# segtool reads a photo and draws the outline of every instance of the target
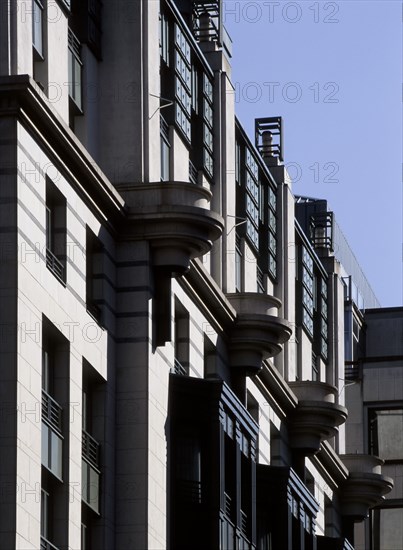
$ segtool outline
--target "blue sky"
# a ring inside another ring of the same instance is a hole
[[[294,180],[293,193],[327,199],[355,255],[382,305],[388,307],[402,304],[402,98],[402,6],[400,1],[343,0],[339,2],[239,0],[224,0],[224,22],[233,40],[233,80],[236,90],[236,113],[252,139],[255,118],[281,115],[284,123],[284,159]]]

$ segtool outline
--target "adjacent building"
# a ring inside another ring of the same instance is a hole
[[[256,120],[254,141],[249,138],[235,115],[231,67],[231,41],[223,26],[221,2],[180,0],[147,1],[9,0],[0,5],[0,324],[3,332],[0,341],[0,536],[4,549],[162,549],[351,550],[369,536],[360,525],[369,514],[375,530],[371,549],[389,550],[401,534],[397,525],[393,537],[382,532],[401,518],[401,472],[385,450],[383,437],[373,435],[378,425],[398,433],[402,409],[403,390],[373,398],[370,377],[396,371],[399,341],[389,344],[395,310],[363,310],[379,305],[352,255],[339,256],[341,238],[325,202],[294,196],[284,162],[282,119],[276,115]],[[368,436],[360,430],[362,414],[367,415]],[[382,347],[372,347],[379,329]]]

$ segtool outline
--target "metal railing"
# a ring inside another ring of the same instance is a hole
[[[264,293],[265,291],[264,274],[262,270],[258,267],[257,268],[257,292],[260,293]]]
[[[183,479],[178,481],[178,488],[181,496],[181,500],[188,502],[200,504],[201,502],[201,482],[196,480],[185,480]]]
[[[47,266],[60,281],[64,282],[64,278],[65,268],[62,262],[55,256],[51,250],[47,248],[46,251],[46,264]]]
[[[55,430],[61,434],[62,430],[62,407],[44,390],[42,390],[42,420],[46,422]]]
[[[220,0],[213,0],[209,1],[198,1],[193,2],[193,32],[197,41],[216,41],[221,47],[222,41],[222,6]]]
[[[99,449],[100,445],[89,433],[84,430],[82,432],[82,456],[89,462],[91,466],[93,466],[97,469],[99,469]]]
[[[344,539],[344,541],[343,550],[354,550],[354,548],[350,543],[348,540],[349,539]]]
[[[223,504],[224,508],[224,512],[229,519],[231,517],[232,507],[232,502],[231,498],[228,494],[224,492],[224,502]]]
[[[198,172],[196,168],[193,163],[189,160],[189,181],[194,184],[197,184],[198,182]]]
[[[241,510],[240,511],[240,529],[242,534],[247,536],[248,532],[248,526],[247,517],[246,513]]]
[[[283,142],[282,119],[281,117],[268,117],[264,118],[255,119],[255,145],[264,159],[267,156],[277,157],[283,163]]]
[[[167,142],[169,144],[170,144],[169,139],[169,126],[168,124],[162,115],[160,115],[160,131],[163,136]]]
[[[41,537],[40,546],[40,550],[59,550],[58,548],[42,536]]]
[[[174,374],[186,376],[188,374],[185,368],[176,357],[174,360],[174,365],[171,369],[171,373]]]
[[[333,250],[333,212],[317,212],[312,214],[310,219],[310,223],[311,241],[315,248],[324,248],[328,249]]]

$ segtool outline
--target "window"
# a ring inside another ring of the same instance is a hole
[[[242,281],[243,263],[241,247],[241,239],[237,234],[236,238],[235,253],[235,288],[237,292],[242,292]]]
[[[275,190],[274,190],[269,183],[268,188],[268,230],[269,234],[268,239],[268,256],[269,264],[268,266],[269,274],[275,279],[277,275],[277,205],[277,199]]]
[[[104,249],[102,243],[87,226],[86,241],[86,304],[87,310],[99,323],[102,322],[102,305],[104,301],[104,291],[103,293],[104,277],[103,254]]]
[[[189,314],[182,304],[175,298],[175,312],[174,357],[175,362],[174,369],[174,373],[185,375],[189,373],[189,360],[190,342],[189,329],[190,327]]]
[[[99,375],[90,364],[84,361],[83,366],[82,399],[82,498],[83,502],[86,506],[83,521],[86,527],[87,538],[90,537],[92,529],[92,519],[93,513],[99,514],[100,509],[101,445],[97,438],[104,433],[104,408],[105,400],[104,393],[105,389],[103,381]]]
[[[203,166],[205,171],[210,178],[213,176],[213,87],[212,83],[205,73],[203,76]]]
[[[159,38],[160,54],[161,58],[168,67],[169,65],[169,23],[164,14],[160,14],[160,29]]]
[[[256,161],[247,147],[246,150],[246,188],[245,203],[247,220],[246,229],[247,236],[257,250],[259,247],[259,214],[260,210],[259,206],[260,192],[260,185],[258,179],[258,166]]]
[[[265,292],[265,283],[263,271],[257,266],[257,292],[260,293],[264,294]]]
[[[169,181],[170,177],[170,150],[169,131],[169,127],[164,118],[161,115],[160,122],[160,130],[161,152],[161,181]]]
[[[235,179],[236,183],[241,184],[241,148],[240,144],[236,141],[235,148]]]
[[[47,179],[46,191],[46,265],[59,280],[64,283],[66,279],[66,201],[64,197],[51,181]]]
[[[320,325],[319,334],[320,332],[320,353],[325,361],[327,360],[328,356],[328,318],[327,295],[327,281],[321,277],[318,281],[319,288],[318,289],[318,311],[319,315],[318,317]]]
[[[369,410],[369,427],[370,453],[379,457],[386,461],[399,461],[403,462],[403,408],[395,408],[397,409]]]
[[[255,542],[251,535],[251,527],[255,521],[255,475],[256,469],[255,452],[257,425],[229,388],[219,377],[204,379],[177,376],[170,379],[170,435],[168,439],[168,450],[171,467],[170,490],[170,510],[175,510],[170,516],[171,548],[188,548],[191,537],[197,535],[197,548],[251,549]],[[217,523],[221,523],[219,529],[205,529],[211,523],[213,510]],[[217,475],[211,476],[213,470]]]
[[[40,527],[41,531],[41,550],[42,548],[47,550],[48,547],[47,544],[52,537],[51,528],[52,522],[51,518],[52,508],[53,510],[50,494],[42,488],[41,493],[41,523]]]
[[[203,351],[203,363],[204,371],[203,378],[215,377],[218,376],[218,372],[217,365],[218,358],[216,346],[215,346],[207,335],[208,334],[204,334]]]
[[[43,31],[44,7],[40,0],[33,0],[32,21],[33,44],[34,50],[34,54],[42,60],[44,56]]]
[[[318,381],[319,379],[319,373],[318,366],[317,357],[315,353],[312,353],[312,381]]]
[[[69,453],[69,439],[68,435],[69,421],[69,407],[62,407],[61,403],[69,403],[69,342],[44,315],[42,321],[42,340],[43,344],[42,355],[42,400],[41,423],[42,440],[41,459],[42,466],[41,479],[41,549],[52,550],[57,547],[67,547],[68,529],[68,514],[69,496],[66,488],[69,481],[69,469],[67,464]]]
[[[314,331],[314,325],[313,321],[314,311],[314,283],[313,260],[310,254],[305,246],[302,246],[302,266],[301,264],[302,272],[302,322],[303,326],[311,337],[313,337]]]
[[[176,123],[186,139],[190,142],[191,138],[191,125],[190,121],[191,113],[191,54],[190,45],[178,24],[175,24],[175,48],[174,52],[175,72],[175,117]]]
[[[68,72],[69,94],[72,113],[74,115],[82,113],[82,72],[81,49],[80,42],[70,29],[68,31]]]
[[[89,534],[87,526],[83,523],[81,525],[81,550],[89,550],[90,546],[89,539]]]
[[[197,70],[195,66],[192,66],[192,108],[196,115],[197,113],[198,115],[198,104],[199,98],[198,89],[199,83],[198,74]]]
[[[59,479],[62,479],[62,459],[63,447],[62,424],[62,416],[63,410],[61,406],[51,395],[53,392],[53,384],[55,356],[53,350],[49,349],[43,350],[42,361],[42,445],[41,455],[42,464]]]

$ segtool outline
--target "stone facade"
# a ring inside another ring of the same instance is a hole
[[[65,0],[2,1],[0,29],[0,325],[4,333],[0,341],[0,396],[3,415],[0,424],[0,537],[4,549],[37,549],[204,548],[277,550],[352,549],[355,523],[361,522],[387,492],[402,485],[399,470],[370,457],[365,442],[354,450],[351,443],[361,437],[360,416],[367,403],[348,396],[358,388],[345,378],[345,357],[350,368],[355,362],[345,352],[353,334],[344,317],[354,304],[346,293],[348,276],[334,253],[331,217],[312,218],[310,200],[296,199],[283,161],[281,117],[257,119],[255,142],[251,141],[235,116],[231,68],[231,42],[221,22],[220,3],[179,0],[112,2]],[[396,386],[394,399],[401,409],[402,389]],[[368,322],[367,335],[378,327]],[[354,411],[345,430],[349,407]],[[358,450],[360,461],[350,459]],[[389,333],[382,340],[388,348]]]

